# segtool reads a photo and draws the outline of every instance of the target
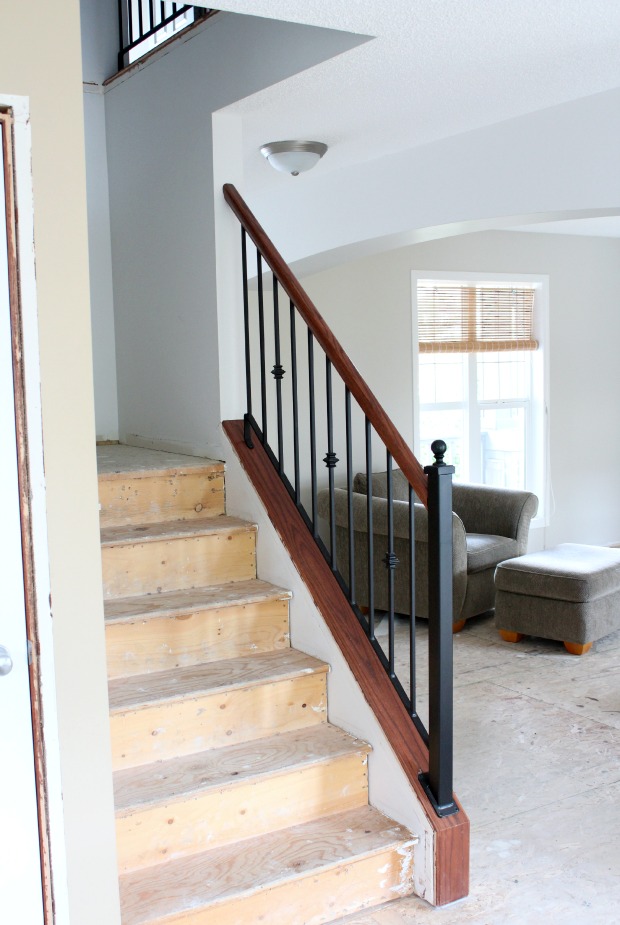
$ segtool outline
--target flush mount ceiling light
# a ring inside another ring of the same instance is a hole
[[[314,167],[327,150],[327,144],[315,141],[288,140],[269,143],[261,147],[261,152],[274,169],[296,176]]]

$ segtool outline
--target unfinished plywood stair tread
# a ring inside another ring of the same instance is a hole
[[[120,876],[120,888],[123,925],[169,925],[175,923],[237,925],[267,921],[281,925],[310,925],[352,912],[369,902],[379,902],[411,892],[411,846],[417,841],[407,830],[370,807],[366,806],[223,847]],[[336,875],[330,900],[320,896],[321,882]]]
[[[222,461],[176,453],[148,449],[118,444],[97,446],[97,465],[99,480],[123,479],[130,475],[134,477],[148,477],[156,474],[173,477],[177,475],[200,472],[209,475],[224,473],[226,467]]]
[[[257,529],[256,525],[235,517],[224,515],[214,517],[177,521],[169,521],[147,524],[133,524],[103,528],[101,532],[101,543],[103,548],[111,546],[131,545],[144,543],[182,539],[221,533],[256,533]]]
[[[124,813],[143,806],[170,802],[208,788],[218,789],[230,783],[238,784],[276,773],[280,774],[293,770],[299,771],[306,765],[330,762],[340,756],[354,754],[365,756],[371,751],[369,745],[338,728],[325,723],[314,727],[283,733],[249,743],[242,743],[117,772],[113,775],[116,812]]]
[[[138,709],[157,703],[170,702],[204,694],[213,694],[238,690],[312,674],[326,674],[329,666],[319,660],[293,649],[284,648],[279,650],[183,668],[113,680],[109,682],[109,702],[111,715],[125,711]]]
[[[124,598],[105,600],[104,607],[106,623],[129,622],[138,619],[143,620],[165,617],[179,617],[200,610],[208,610],[272,600],[287,600],[291,598],[291,592],[259,579],[251,579],[243,581],[231,582],[206,587],[149,594]]]

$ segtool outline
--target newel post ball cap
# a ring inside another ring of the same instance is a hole
[[[441,439],[433,441],[431,445],[431,450],[435,458],[434,466],[445,466],[444,457],[447,450],[447,444]]]
[[[274,169],[296,176],[314,167],[327,151],[327,144],[318,141],[286,140],[267,143],[261,147],[260,151]]]

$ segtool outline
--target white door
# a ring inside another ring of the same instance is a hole
[[[0,143],[0,591],[0,921],[17,925],[43,925],[43,915],[37,803],[36,794],[23,576],[13,383],[13,371],[9,303],[3,147]]]

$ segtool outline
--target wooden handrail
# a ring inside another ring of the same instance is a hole
[[[226,183],[223,188],[224,197],[243,227],[265,259],[284,290],[295,305],[308,327],[379,436],[422,503],[427,506],[427,478],[418,460],[318,311],[316,307],[233,184]]]

